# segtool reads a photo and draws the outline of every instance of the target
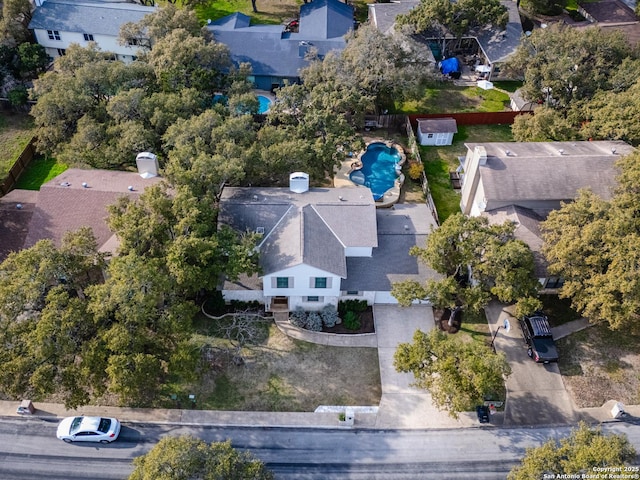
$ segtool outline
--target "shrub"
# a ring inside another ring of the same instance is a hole
[[[290,313],[289,319],[292,324],[300,328],[306,328],[307,320],[307,314],[301,307],[297,307],[295,311]]]
[[[364,312],[367,308],[368,304],[367,304],[366,300],[347,300],[339,302],[338,307],[339,316],[342,318],[346,315],[347,312],[351,311],[356,313],[360,313]]]
[[[349,311],[344,315],[343,322],[346,329],[353,330],[358,330],[360,327],[360,322],[358,314],[353,311]]]
[[[322,318],[319,312],[310,312],[307,316],[306,322],[306,326],[305,328],[311,331],[322,331]]]
[[[419,180],[421,177],[422,172],[424,171],[424,167],[422,163],[417,162],[413,162],[409,165],[408,172],[409,177],[413,180]]]
[[[335,326],[339,317],[338,318],[338,313],[335,308],[331,305],[326,305],[320,313],[322,320],[323,326],[330,328]]]
[[[249,311],[253,311],[260,310],[261,306],[260,302],[256,301],[249,301],[231,300],[230,303],[231,310],[235,312]]]
[[[224,298],[221,291],[216,290],[210,293],[210,294],[205,301],[204,308],[205,312],[211,315],[218,316],[222,315],[226,313],[226,307]]]

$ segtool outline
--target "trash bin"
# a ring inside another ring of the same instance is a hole
[[[20,414],[32,414],[36,411],[31,400],[22,400],[21,404],[20,405],[17,409],[17,413]]]

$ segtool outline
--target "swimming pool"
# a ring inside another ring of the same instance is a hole
[[[362,167],[350,173],[349,177],[351,181],[357,185],[365,186],[370,188],[373,194],[374,200],[380,200],[388,190],[394,187],[396,180],[400,173],[400,169],[402,161],[402,157],[397,148],[388,145],[382,142],[369,143],[365,152],[360,158]]]
[[[271,107],[272,101],[271,99],[263,95],[257,95],[258,101],[259,101],[259,105],[258,114],[264,114],[269,111],[270,107]]]
[[[264,114],[268,112],[273,102],[270,98],[264,95],[256,95],[259,103],[258,114]],[[225,95],[219,94],[215,94],[213,100],[214,103],[221,103],[226,105],[228,99]]]

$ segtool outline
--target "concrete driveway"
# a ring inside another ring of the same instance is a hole
[[[393,366],[393,356],[398,344],[412,341],[415,330],[427,332],[435,326],[432,307],[424,305],[416,305],[409,307],[401,307],[397,305],[374,305],[374,315],[379,357],[382,395],[375,428],[447,428],[467,426],[478,424],[474,414],[461,414],[458,420],[452,418],[445,412],[438,410],[433,404],[430,394],[426,391],[411,386],[414,374],[406,373],[398,373]]]
[[[498,332],[494,343],[496,350],[504,352],[513,372],[506,381],[507,397],[505,405],[504,420],[504,426],[527,425],[547,425],[573,423],[577,422],[578,417],[575,406],[566,390],[558,368],[557,364],[537,364],[528,357],[521,330],[517,320],[506,310],[504,305],[496,301],[492,301],[485,309],[491,332],[495,333],[498,326],[503,324],[503,318],[509,318],[511,329],[508,333],[501,327]]]

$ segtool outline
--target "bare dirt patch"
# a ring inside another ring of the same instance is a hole
[[[559,366],[566,387],[578,407],[598,407],[612,398],[625,404],[640,404],[640,349],[640,335],[629,332],[611,332],[606,325],[597,325],[556,341],[559,351]]]
[[[378,405],[381,393],[377,348],[346,348],[317,345],[292,339],[283,334],[274,325],[270,325],[268,338],[263,344],[243,349],[244,365],[239,366],[229,363],[221,371],[211,370],[199,384],[191,387],[199,400],[196,408],[247,411],[313,411],[320,405]]]

